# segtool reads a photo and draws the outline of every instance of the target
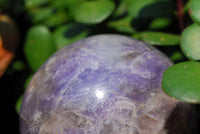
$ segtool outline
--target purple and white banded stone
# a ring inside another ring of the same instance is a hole
[[[164,94],[161,88],[161,81],[163,72],[173,64],[167,57],[157,50],[146,43],[121,35],[106,34],[108,35],[102,35],[92,36],[74,43],[62,49],[49,58],[46,63],[42,66],[34,76],[25,94],[20,114],[21,133],[24,134],[176,134],[183,134],[177,131],[173,132],[168,124],[172,123],[173,129],[175,120],[169,118],[180,103],[176,100],[171,98]],[[181,112],[191,108],[186,104],[181,105]],[[183,121],[182,125],[189,125],[180,117]],[[188,131],[183,128],[184,132]]]

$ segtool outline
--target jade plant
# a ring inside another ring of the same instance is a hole
[[[148,43],[148,47],[152,49],[152,46],[162,53],[169,59],[171,64],[164,69],[162,73],[162,77],[159,78],[160,82],[159,92],[163,92],[162,95],[167,94],[167,99],[175,101],[175,105],[181,102],[181,109],[183,104],[192,109],[191,115],[191,120],[200,118],[195,116],[195,111],[188,103],[196,104],[200,102],[200,27],[200,0],[194,0],[120,0],[36,0],[0,0],[0,13],[8,15],[15,22],[20,34],[20,40],[16,50],[15,56],[0,80],[0,87],[8,96],[8,103],[11,104],[10,109],[16,108],[16,113],[20,112],[22,100],[25,90],[31,79],[35,78],[35,73],[48,63],[48,59],[57,51],[67,48],[74,45],[69,45],[77,41],[94,35],[105,34],[120,34],[139,42]],[[5,58],[0,58],[1,63],[0,70],[7,66]],[[134,55],[130,55],[130,60],[127,56],[124,60],[130,61],[134,59]],[[9,116],[18,123],[18,119],[15,115],[15,110],[13,116]],[[169,110],[167,116],[172,117],[174,112]],[[15,128],[20,125],[15,123],[13,126]],[[121,53],[117,53],[116,56],[120,56]],[[196,106],[198,112],[200,106]],[[86,57],[84,62],[88,62]],[[181,122],[181,118],[176,119]],[[167,123],[171,121],[163,120]],[[183,129],[183,131],[189,131],[190,129],[187,130]],[[3,53],[0,50],[0,55]]]

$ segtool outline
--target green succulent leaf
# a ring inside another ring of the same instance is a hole
[[[27,35],[24,46],[24,52],[27,59],[27,61],[32,70],[35,71],[44,63],[47,59],[48,58],[54,53],[56,49],[55,49],[53,37],[52,37],[51,33],[47,27],[42,25],[38,25],[38,26],[31,27],[28,32]]]
[[[126,2],[125,0],[121,0],[116,8],[116,9],[113,13],[113,17],[123,16],[127,11],[127,7]]]
[[[56,2],[57,3],[59,3],[60,6],[64,6],[65,10],[66,8],[71,17],[73,17],[74,16],[78,6],[82,3],[86,1],[87,0],[59,0],[57,1],[58,0],[54,1],[55,2],[54,3],[53,3],[51,4],[56,5],[54,4]],[[57,5],[59,5],[57,4],[56,4]]]
[[[127,4],[127,8],[130,15],[134,17],[140,18],[144,18],[155,17],[167,16],[173,13],[173,4],[168,0],[125,0]]]
[[[54,6],[60,9],[65,9],[69,7],[71,7],[78,4],[80,0],[51,0],[50,3],[50,5]]]
[[[151,44],[152,45],[159,45],[163,46],[162,45],[166,46],[175,45],[179,44],[180,38],[178,35],[166,33],[161,32],[147,31],[146,32],[142,32],[137,35],[142,39],[142,40]]]
[[[15,109],[18,114],[20,113],[21,106],[23,101],[23,95],[21,95],[17,100],[15,105]],[[33,74],[32,74],[30,75],[29,75],[24,84],[24,90],[27,88],[33,76]]]
[[[92,24],[99,23],[103,21],[108,17],[110,16],[115,7],[115,5],[113,1],[109,0],[97,0],[95,1],[88,1],[81,3],[77,9],[76,8],[75,16],[74,16],[76,21],[81,23],[85,23]]]
[[[132,35],[135,31],[135,30],[131,25],[131,18],[129,17],[125,17],[125,18],[117,20],[112,21],[108,23],[108,27],[112,28],[120,32],[128,33],[132,33]]]
[[[180,51],[176,51],[169,57],[171,61],[175,62],[179,62],[184,60],[184,56]]]
[[[149,27],[151,29],[161,29],[166,27],[170,25],[171,21],[169,18],[159,17],[157,18],[155,18],[151,23]]]
[[[192,103],[200,103],[200,62],[193,61],[189,61],[187,62],[183,62],[176,64],[173,66],[167,69],[164,73],[162,81],[162,87],[165,92],[169,95],[180,100]]]
[[[25,90],[28,86],[30,82],[34,75],[32,74],[30,75],[26,78],[26,80],[24,84],[24,88]]]
[[[88,31],[86,26],[81,24],[66,24],[68,25],[64,25],[57,27],[53,33],[54,38],[55,40],[55,44],[57,48],[57,49],[61,49],[63,47],[67,45],[83,38],[87,36],[89,32]]]
[[[15,71],[20,71],[24,70],[26,66],[24,62],[20,60],[16,60],[18,61],[14,61],[12,64],[12,69]]]
[[[68,18],[69,19],[68,15],[65,11],[59,10],[58,10],[49,16],[48,17],[43,23],[45,25],[49,27],[54,27],[59,26],[59,25],[64,23],[67,22]]]
[[[48,6],[49,7],[40,8],[36,8],[29,11],[29,16],[31,17],[29,17],[33,24],[43,23],[43,21],[45,21],[48,17],[52,15],[53,11],[55,10],[54,7]]]
[[[200,0],[191,0],[189,4],[189,13],[193,20],[194,21],[199,24],[200,24]]]
[[[181,36],[181,48],[184,53],[186,57],[192,60],[200,60],[200,26],[196,24],[191,24],[193,25],[188,26],[183,32]]]
[[[24,0],[26,9],[27,9],[33,8],[47,3],[51,0]]]
[[[15,105],[15,109],[18,114],[20,113],[21,105],[23,100],[23,96],[20,96],[17,101]]]

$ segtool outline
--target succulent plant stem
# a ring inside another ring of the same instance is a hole
[[[183,31],[185,26],[184,27],[184,22],[183,18],[184,14],[183,9],[183,1],[181,0],[176,0],[177,6],[177,15],[180,28],[181,32]]]

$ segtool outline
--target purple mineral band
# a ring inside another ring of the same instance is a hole
[[[164,104],[157,109],[162,110],[163,106],[170,107],[162,112],[166,112],[171,109],[172,100],[164,95],[161,89],[161,81],[163,72],[172,64],[167,57],[157,50],[145,43],[125,36],[117,35],[97,35],[79,41],[64,48],[53,55],[40,69],[35,75],[30,84],[25,94],[20,115],[21,119],[21,130],[22,134],[102,134],[144,134],[137,127],[141,127],[139,119],[147,116],[149,111],[152,111],[152,117],[159,120],[155,124],[158,124],[162,121],[157,118],[161,119],[166,117],[156,117],[158,114],[153,113],[154,105],[150,101],[155,101],[157,105],[160,105],[163,100]],[[160,93],[162,97],[157,97]],[[171,100],[168,102],[165,100]]]

